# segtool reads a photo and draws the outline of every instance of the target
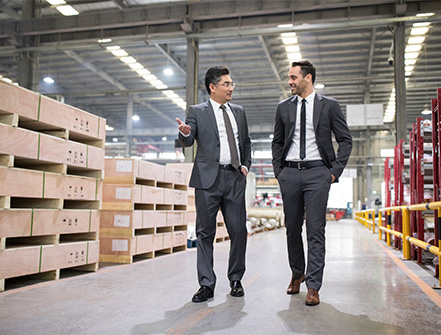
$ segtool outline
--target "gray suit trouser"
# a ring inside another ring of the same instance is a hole
[[[213,186],[208,189],[195,189],[196,219],[197,251],[197,261],[198,279],[200,286],[208,286],[214,291],[216,280],[216,276],[213,267],[213,244],[217,228],[217,215],[220,207],[222,212],[226,226],[230,239],[230,248],[228,270],[228,278],[230,281],[241,280],[245,271],[245,258],[247,238],[245,198],[246,178],[239,170],[229,170],[219,169],[219,173]]]
[[[305,272],[305,257],[302,236],[302,228],[305,214],[306,216],[306,226],[308,249],[308,261],[305,281],[308,289],[314,289],[318,291],[321,287],[325,262],[325,239],[326,211],[329,192],[332,178],[330,170],[325,166],[319,166],[304,170],[299,170],[296,168],[284,167],[277,177],[281,188],[285,218],[285,223],[287,235],[288,254],[290,267],[292,271],[293,279],[299,279]]]

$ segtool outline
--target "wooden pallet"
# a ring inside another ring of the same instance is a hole
[[[17,116],[10,115],[18,115],[18,127],[41,131],[65,129],[69,134],[68,139],[82,141],[92,141],[96,147],[99,141],[102,148],[104,148],[106,120],[97,116],[57,101],[26,89],[9,84],[4,82],[0,82],[0,119],[4,122],[13,119],[17,120]]]
[[[102,197],[102,180],[92,178],[68,175],[17,168],[9,168],[0,166],[0,197],[4,196],[28,198],[53,199],[81,200],[86,201],[99,201]]]
[[[50,272],[49,278],[54,279],[59,279],[60,269],[72,268],[76,268],[80,266],[88,266],[81,269],[92,271],[97,271],[98,267],[99,243],[98,239],[97,240],[87,241],[42,245],[35,245],[10,247],[0,251],[0,291],[4,291],[6,279],[25,276],[27,275],[42,274],[48,275]],[[53,236],[48,237],[48,239],[53,240]]]
[[[105,183],[118,184],[135,184],[153,186],[164,188],[170,188],[183,190],[187,190],[187,176],[186,172],[174,168],[136,159],[106,159],[105,164]]]
[[[93,146],[63,139],[57,137],[23,129],[4,125],[0,123],[0,165],[11,167],[22,167],[30,169],[49,171],[64,174],[68,173],[98,178],[103,178],[104,158],[104,150]]]
[[[171,253],[175,249],[178,251],[186,250],[181,247],[186,247],[187,241],[186,229],[185,231],[169,232],[158,232],[150,234],[127,237],[100,236],[100,262],[132,263],[135,255],[146,258],[153,258],[156,253],[163,254],[167,249]]]

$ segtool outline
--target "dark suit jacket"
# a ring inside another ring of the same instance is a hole
[[[314,103],[313,118],[313,122],[316,140],[319,152],[322,159],[328,167],[333,175],[338,179],[347,163],[352,149],[352,139],[351,134],[338,102],[334,99],[320,95],[316,92]],[[292,143],[295,128],[297,112],[297,95],[295,98],[291,97],[280,102],[277,106],[275,120],[274,137],[272,143],[273,167],[276,178],[283,168],[286,156]],[[337,156],[335,153],[332,141],[332,132],[338,144]]]
[[[213,109],[209,100],[201,104],[190,106],[187,113],[186,124],[192,127],[190,135],[186,137],[179,133],[179,140],[183,147],[187,147],[193,145],[194,141],[197,140],[197,151],[191,176],[189,186],[195,188],[208,189],[213,185],[219,171],[220,145],[219,133]],[[229,103],[228,104],[235,118],[238,127],[239,145],[241,164],[249,169],[251,165],[251,143],[244,107]]]

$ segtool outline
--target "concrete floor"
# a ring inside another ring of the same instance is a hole
[[[302,283],[300,294],[289,296],[285,292],[290,279],[284,229],[262,233],[250,237],[247,254],[247,271],[244,278],[245,298],[230,297],[226,271],[229,242],[222,242],[215,245],[215,265],[218,281],[214,299],[207,303],[193,304],[190,299],[198,288],[196,276],[196,250],[192,249],[128,265],[105,267],[98,272],[0,292],[0,334],[210,334],[416,334],[441,334],[441,296],[430,287],[439,283],[432,273],[425,270],[412,261],[402,261],[399,253],[390,248],[360,224],[352,220],[343,220],[338,223],[330,222],[327,226],[327,254],[324,281],[320,294],[321,304],[312,308],[304,304],[305,287]]]

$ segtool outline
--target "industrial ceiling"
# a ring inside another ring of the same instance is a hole
[[[105,118],[114,131],[108,131],[108,141],[118,137],[122,142],[128,136],[140,143],[149,143],[164,150],[173,146],[177,131],[176,117],[185,118],[185,110],[162,91],[169,91],[186,100],[187,44],[198,43],[198,101],[208,99],[203,83],[204,73],[210,66],[222,64],[228,66],[236,86],[232,101],[245,107],[255,147],[269,148],[268,137],[272,132],[276,102],[289,96],[287,75],[290,65],[282,34],[295,32],[302,57],[311,60],[317,68],[317,82],[325,85],[316,92],[338,99],[345,113],[347,104],[383,104],[386,109],[394,84],[394,65],[389,64],[395,24],[404,22],[407,42],[413,23],[430,22],[429,28],[413,70],[406,81],[406,121],[409,126],[426,109],[430,109],[430,100],[441,85],[441,1],[349,0],[241,0],[204,1],[118,0],[66,0],[80,15],[64,16],[46,0],[35,1],[35,18],[22,18],[25,0],[0,0],[0,76],[19,82],[20,59],[27,58],[35,63],[35,90]],[[109,51],[110,46],[118,46],[163,83],[158,88],[145,80],[140,74]],[[377,129],[394,129],[394,122],[389,122]],[[50,85],[42,80],[49,75],[56,81]],[[166,67],[172,68],[172,76],[163,72]],[[139,121],[131,121],[131,115],[139,115]],[[416,16],[422,13],[432,13],[432,16]],[[161,143],[162,136],[168,136],[169,140]]]

